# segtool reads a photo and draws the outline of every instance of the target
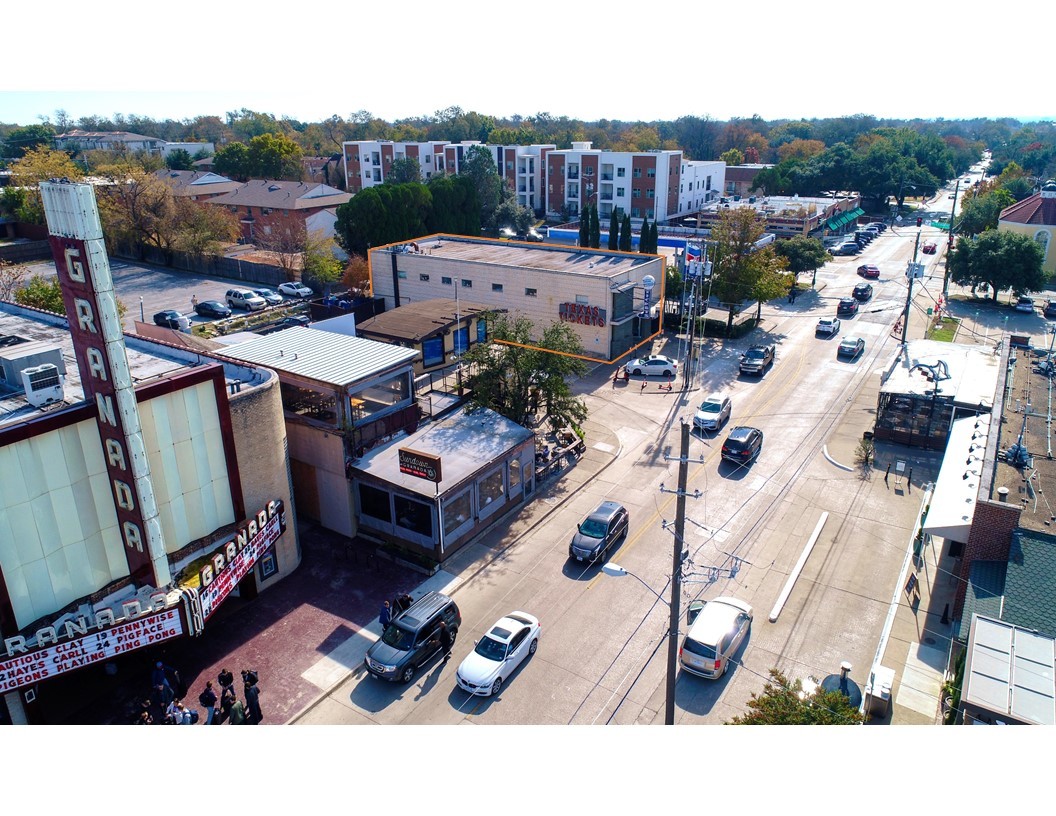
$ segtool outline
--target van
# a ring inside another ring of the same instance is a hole
[[[716,679],[724,675],[734,655],[749,633],[753,616],[752,607],[744,601],[731,597],[719,597],[706,603],[693,621],[679,651],[679,663],[685,671],[705,678]]]
[[[460,612],[456,603],[448,596],[438,592],[429,592],[389,622],[379,639],[370,647],[364,659],[366,669],[375,677],[394,682],[410,683],[419,668],[441,654],[439,638],[439,626],[441,619],[445,622],[454,643],[461,620]]]

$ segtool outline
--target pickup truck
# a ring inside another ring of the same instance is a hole
[[[773,363],[775,358],[775,344],[763,344],[750,347],[742,356],[739,366],[740,373],[762,376]]]

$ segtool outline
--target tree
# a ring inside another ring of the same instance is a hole
[[[36,124],[22,127],[17,127],[8,132],[0,145],[0,158],[11,159],[18,159],[24,156],[27,152],[43,146],[50,147],[55,136],[55,129],[49,124]]]
[[[632,239],[632,226],[629,214],[625,213],[622,220],[620,232],[619,245],[620,250],[626,252],[630,252],[633,246]]]
[[[610,250],[617,250],[619,247],[619,227],[618,212],[617,208],[613,208],[610,217],[607,248]]]
[[[503,225],[496,223],[496,212],[503,200],[504,192],[510,194],[505,182],[498,174],[494,160],[490,151],[481,145],[474,145],[467,150],[459,173],[472,179],[480,205],[480,223],[485,232],[493,233]]]
[[[648,253],[652,251],[650,248],[651,235],[648,217],[644,218],[640,231],[638,251],[640,253]]]
[[[973,290],[984,282],[990,288],[992,300],[996,305],[999,291],[1011,290],[1016,295],[1043,289],[1047,279],[1043,270],[1044,252],[1041,245],[1028,236],[1003,230],[988,230],[974,238],[960,237],[955,248],[949,255],[947,262],[950,281],[956,284],[971,286]]]
[[[596,205],[591,208],[590,217],[590,246],[596,249],[600,248],[600,225],[597,207]]]
[[[193,159],[188,151],[182,148],[178,148],[171,151],[165,158],[165,163],[168,168],[174,170],[191,170],[193,166]]]
[[[591,208],[589,204],[584,206],[580,214],[579,227],[579,247],[590,247],[590,216]]]
[[[41,276],[34,276],[27,284],[15,292],[15,300],[18,304],[32,307],[60,314],[66,314],[61,287],[57,279],[47,279]]]
[[[781,274],[784,262],[775,252],[772,244],[761,248],[755,246],[764,233],[764,223],[758,219],[755,210],[747,206],[720,211],[719,221],[712,229],[711,238],[714,244],[712,292],[728,309],[727,333],[732,327],[733,320],[746,300],[756,300],[758,304],[757,320],[761,315],[761,304],[788,291],[789,283],[786,276]]]
[[[475,186],[469,176],[433,176],[426,185],[433,201],[426,222],[426,228],[429,233],[449,233],[470,236],[480,236],[480,216],[481,210]]]
[[[350,254],[366,255],[370,247],[414,239],[426,234],[426,223],[431,216],[432,200],[429,186],[411,183],[399,185],[379,185],[362,190],[346,203],[338,206],[335,230],[338,243]]]
[[[832,259],[831,255],[827,252],[822,241],[818,239],[801,236],[797,236],[790,239],[776,242],[775,251],[786,260],[786,267],[796,276],[803,272],[812,271],[816,279],[816,270]],[[810,284],[814,286],[815,280]]]
[[[296,181],[301,179],[303,173],[301,162],[303,152],[299,145],[286,136],[279,134],[265,133],[251,139],[249,143],[250,166],[255,177]]]
[[[402,157],[392,161],[386,174],[385,183],[399,184],[403,183],[418,182],[422,182],[420,166],[417,160],[413,158]]]
[[[752,693],[748,704],[748,713],[734,717],[728,724],[741,725],[855,725],[863,722],[863,716],[844,694],[838,691],[827,691],[819,687],[812,695],[803,694],[802,681],[798,679],[791,683],[779,669],[773,668],[769,672],[770,678],[764,686],[762,693]]]
[[[743,164],[744,160],[744,155],[742,151],[736,148],[732,148],[723,152],[719,157],[727,166],[737,166]]]
[[[658,221],[654,220],[651,226],[650,237],[650,253],[657,254],[659,245],[658,226]]]
[[[1013,195],[1003,188],[998,188],[984,194],[966,196],[963,202],[956,225],[956,232],[963,236],[974,236],[990,229],[997,229],[1001,210],[1015,203]]]
[[[21,264],[13,263],[0,259],[0,300],[11,300],[18,289],[22,288],[22,282],[29,273],[29,268]]]
[[[252,174],[249,148],[244,144],[236,142],[222,147],[215,152],[213,164],[215,171],[219,174],[240,181],[247,181]]]
[[[582,351],[578,336],[569,324],[556,321],[545,328],[541,338],[535,338],[535,324],[527,316],[511,317],[505,314],[488,315],[491,340],[472,347],[463,357],[473,372],[468,382],[472,392],[470,404],[477,407],[487,407],[521,425],[527,424],[532,404],[532,391],[538,391],[553,426],[580,425],[587,416],[586,406],[582,399],[574,397],[568,384],[568,378],[583,376],[587,370],[586,363],[577,357]]]
[[[12,174],[11,181],[12,186],[23,188],[24,195],[15,213],[16,218],[27,223],[45,224],[43,206],[39,190],[39,183],[54,178],[65,178],[71,181],[78,181],[83,178],[83,171],[75,164],[66,153],[43,146],[25,150],[23,157],[12,163],[10,169]]]
[[[302,253],[302,263],[303,275],[323,285],[324,289],[324,294],[329,295],[330,287],[341,279],[344,272],[344,264],[335,257],[336,242],[332,237],[324,235],[320,229],[307,233]]]

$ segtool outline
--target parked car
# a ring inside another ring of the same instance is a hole
[[[880,275],[880,271],[878,267],[872,264],[865,264],[858,267],[857,274],[862,277],[868,279],[878,279]]]
[[[861,248],[855,241],[849,241],[839,245],[832,250],[832,254],[837,255],[856,255],[860,253]]]
[[[272,289],[263,287],[258,288],[253,288],[252,291],[264,299],[268,306],[281,304],[283,300],[282,296]]]
[[[832,336],[840,331],[841,321],[837,316],[833,318],[823,318],[819,320],[816,329],[816,335]]]
[[[438,592],[429,592],[390,621],[377,641],[369,648],[364,659],[366,669],[375,677],[395,682],[410,683],[418,669],[440,654],[439,623],[444,620],[454,643],[461,620],[461,616],[457,605],[450,597]]]
[[[238,308],[252,311],[265,309],[267,305],[266,300],[249,289],[229,289],[226,294],[226,299],[227,305],[233,309]]]
[[[1056,318],[1056,301],[1051,300],[1047,302],[1047,303],[1043,311],[1044,316],[1047,318]]]
[[[847,297],[840,300],[837,307],[837,316],[853,316],[857,313],[859,306],[858,301],[852,297]]]
[[[199,316],[215,318],[226,318],[232,316],[232,310],[221,302],[216,300],[207,300],[196,303],[195,310]]]
[[[732,400],[727,394],[715,393],[707,396],[699,406],[694,417],[694,427],[702,431],[716,431],[728,421],[732,412]]]
[[[1018,311],[1030,313],[1034,313],[1035,307],[1034,299],[1028,296],[1020,296],[1017,301],[1015,308]]]
[[[774,362],[776,355],[776,348],[774,344],[762,344],[750,347],[742,356],[739,365],[739,371],[743,374],[757,375],[762,376]]]
[[[852,296],[857,300],[863,302],[870,300],[873,295],[873,285],[866,283],[860,283],[853,288]]]
[[[278,291],[284,295],[293,298],[300,298],[313,297],[314,293],[312,289],[300,282],[284,282],[277,287]]]
[[[759,455],[763,441],[763,432],[757,428],[746,426],[738,426],[731,430],[721,449],[721,459],[745,465],[754,461]]]
[[[536,652],[541,629],[538,618],[522,611],[514,611],[500,618],[476,644],[474,649],[461,663],[456,673],[456,684],[470,694],[481,696],[493,696],[499,693],[504,683],[525,659]]]
[[[612,501],[604,501],[579,524],[569,546],[569,558],[581,562],[595,563],[605,558],[617,541],[627,533],[629,526],[629,513],[620,503]]]
[[[863,338],[856,336],[845,336],[841,341],[837,349],[837,356],[854,358],[864,351],[865,346],[865,342]]]
[[[659,375],[673,377],[677,370],[678,362],[671,358],[661,355],[652,355],[645,358],[639,358],[632,360],[626,364],[625,368],[628,373],[638,375]]]
[[[534,228],[531,228],[525,231],[517,233],[517,239],[522,241],[533,242],[543,242],[545,237]]]
[[[286,328],[300,326],[308,326],[311,322],[307,316],[303,315],[293,315],[282,318],[276,325],[280,328]]]
[[[153,315],[153,321],[155,325],[180,331],[189,331],[190,327],[190,322],[188,318],[175,310],[164,310]]]
[[[748,603],[732,597],[720,597],[707,602],[694,619],[679,649],[679,663],[685,671],[705,678],[716,679],[724,675],[728,669],[732,658],[750,632],[753,616],[753,609]]]
[[[924,243],[922,247],[922,252],[925,254],[937,254],[937,242],[929,240]]]
[[[872,230],[857,230],[854,234],[856,239],[860,244],[863,240],[866,245],[877,237]]]

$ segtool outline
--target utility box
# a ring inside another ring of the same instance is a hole
[[[865,702],[864,713],[869,717],[876,716],[880,718],[887,718],[891,711],[891,696],[894,679],[894,670],[876,663],[871,670],[868,681],[865,687]]]

